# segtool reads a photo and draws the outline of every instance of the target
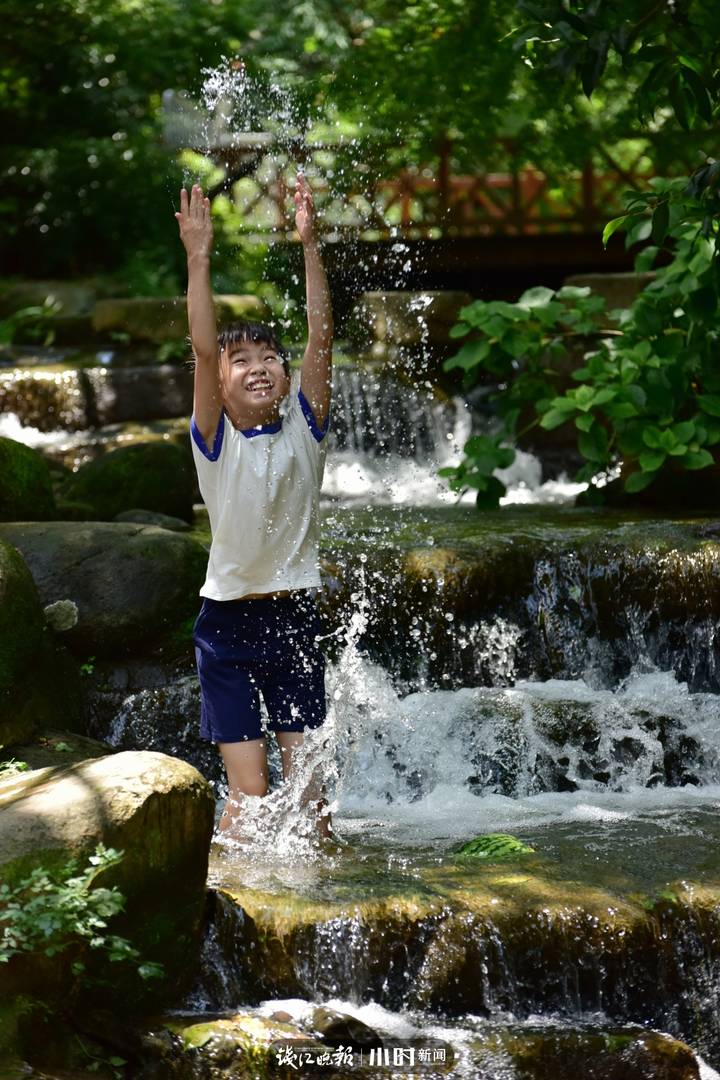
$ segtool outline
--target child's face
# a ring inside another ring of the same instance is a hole
[[[221,354],[221,372],[224,394],[229,404],[239,415],[248,414],[262,420],[267,416],[274,416],[280,403],[290,390],[290,379],[285,373],[282,359],[274,349],[265,343],[248,341],[230,343]]]

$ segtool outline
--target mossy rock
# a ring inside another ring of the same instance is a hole
[[[478,859],[493,861],[512,859],[525,855],[534,853],[534,849],[525,844],[517,838],[507,834],[486,834],[474,838],[461,845],[455,853],[455,858],[466,859]]]
[[[40,454],[21,443],[5,437],[0,437],[0,521],[31,521],[52,519],[55,515],[55,504],[49,467]]]
[[[38,654],[42,652],[46,644],[45,622],[40,599],[30,571],[19,552],[7,543],[0,541],[0,744],[11,745],[28,737],[36,727],[30,711],[18,709],[18,697],[24,697],[20,683]]]
[[[189,535],[127,522],[57,522],[0,525],[0,538],[18,547],[30,568],[44,606],[69,599],[78,607],[78,623],[64,632],[61,640],[80,660],[141,653],[160,645],[164,639],[175,636],[179,627],[198,610],[198,593],[204,579],[208,552]]]
[[[120,448],[82,466],[63,486],[62,495],[65,504],[89,504],[94,508],[97,520],[111,520],[124,511],[136,509],[148,510],[191,521],[195,483],[192,461],[188,450],[168,441],[156,441]]]
[[[486,1035],[470,1042],[470,1055],[480,1076],[511,1075],[519,1080],[577,1080],[578,1076],[590,1080],[700,1080],[699,1062],[690,1047],[666,1034],[637,1027],[613,1028],[604,1029],[578,1025],[575,1029],[557,1025],[529,1027],[517,1025],[509,1027],[491,1027]]]
[[[188,334],[185,297],[163,299],[147,298],[113,299],[100,300],[95,306],[93,314],[93,327],[100,332],[119,332],[128,334],[132,340],[148,341],[158,345],[167,342],[174,342]],[[254,296],[230,294],[215,296],[216,316],[219,324],[241,319],[262,320],[268,318],[268,309],[263,301]]]

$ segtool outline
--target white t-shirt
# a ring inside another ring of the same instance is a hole
[[[321,430],[302,391],[291,390],[285,415],[278,422],[242,431],[236,429],[223,411],[212,448],[207,447],[192,417],[191,424],[192,448],[201,494],[208,510],[212,536],[206,579],[199,595],[217,600],[234,600],[248,594],[318,587],[320,583],[318,560],[319,531],[318,506],[325,460],[327,421]]]

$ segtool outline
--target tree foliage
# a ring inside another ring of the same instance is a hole
[[[184,171],[162,139],[161,102],[166,88],[199,96],[203,68],[217,66],[223,57],[242,57],[254,79],[284,88],[293,98],[293,121],[301,128],[353,131],[367,139],[347,163],[389,173],[400,166],[430,162],[447,135],[453,139],[453,167],[459,171],[501,166],[520,156],[541,159],[540,164],[578,167],[596,143],[631,135],[635,111],[633,95],[651,70],[667,60],[686,106],[685,113],[659,109],[653,119],[665,157],[682,156],[688,144],[681,123],[708,112],[697,87],[711,61],[693,45],[631,64],[611,36],[601,83],[590,102],[571,80],[575,70],[557,54],[565,39],[586,58],[596,56],[604,25],[611,24],[619,4],[567,5],[580,13],[568,22],[559,3],[506,4],[499,0],[419,0],[402,6],[383,0],[347,4],[332,0],[281,0],[271,5],[262,0],[58,0],[0,0],[3,37],[0,46],[0,118],[5,136],[0,152],[3,270],[43,275],[119,268],[152,291],[175,287],[182,257],[173,237],[172,207]],[[627,12],[645,10],[638,0],[632,0]],[[651,48],[671,50],[662,37]]]

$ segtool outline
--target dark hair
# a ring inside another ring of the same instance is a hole
[[[281,358],[286,376],[290,376],[289,357],[289,351],[279,340],[272,329],[267,324],[247,321],[239,321],[227,325],[220,330],[217,340],[220,353],[230,345],[246,342],[268,345]]]

